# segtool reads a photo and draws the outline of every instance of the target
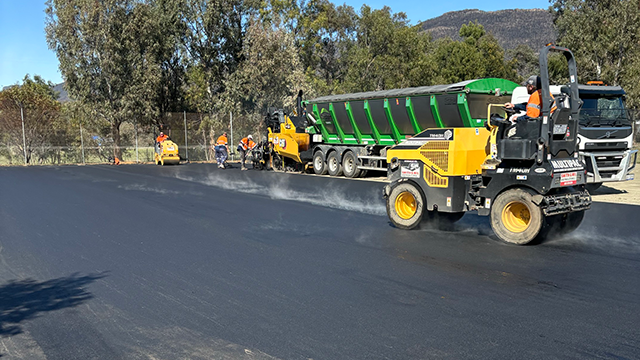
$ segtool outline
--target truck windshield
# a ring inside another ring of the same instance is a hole
[[[584,126],[593,127],[626,126],[630,126],[630,120],[622,98],[623,97],[582,97],[584,104],[580,111],[580,125]]]

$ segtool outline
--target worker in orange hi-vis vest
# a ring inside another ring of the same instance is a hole
[[[239,144],[237,148],[237,149],[241,156],[241,164],[242,162],[241,170],[247,170],[246,166],[245,165],[246,154],[247,152],[252,150],[256,145],[256,144],[253,140],[253,139],[252,135],[248,135],[248,136],[242,139]]]
[[[218,167],[224,169],[225,167],[225,163],[227,159],[229,150],[228,145],[227,133],[225,131],[217,140],[214,148],[215,152],[216,160]]]
[[[156,139],[156,142],[159,143],[163,142],[164,140],[168,139],[168,136],[162,132],[161,131],[159,135]]]
[[[526,115],[515,114],[511,116],[510,120],[515,123],[516,122],[535,120],[540,117],[542,108],[541,83],[540,77],[533,75],[524,84],[530,97],[527,103],[516,104],[508,103],[504,104],[506,108],[512,108],[519,111],[526,111]],[[555,101],[552,105],[551,112],[552,114],[557,108]],[[553,95],[550,94],[552,98],[553,100]]]

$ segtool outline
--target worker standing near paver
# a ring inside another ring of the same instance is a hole
[[[254,148],[255,148],[256,144],[253,140],[253,139],[252,135],[248,135],[248,136],[242,139],[239,144],[237,148],[241,156],[241,170],[247,170],[246,166],[245,165],[246,153]]]
[[[218,167],[224,169],[225,167],[225,163],[227,159],[228,155],[228,141],[227,134],[225,131],[217,140],[215,148],[215,152],[216,160]]]

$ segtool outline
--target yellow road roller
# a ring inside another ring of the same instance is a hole
[[[180,161],[180,157],[178,153],[178,146],[172,141],[168,139],[161,142],[156,142],[154,158],[157,165],[164,165],[168,164],[177,165]]]

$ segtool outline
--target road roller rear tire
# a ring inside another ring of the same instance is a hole
[[[493,203],[491,210],[491,226],[494,232],[499,239],[507,243],[519,245],[524,245],[529,243],[538,237],[545,223],[545,217],[541,208],[533,202],[533,194],[527,190],[523,189],[512,189],[499,194]]]
[[[404,182],[394,187],[387,198],[386,205],[388,215],[393,225],[398,228],[407,230],[417,228],[422,220],[425,210],[425,200],[421,192],[417,186],[410,182]]]

